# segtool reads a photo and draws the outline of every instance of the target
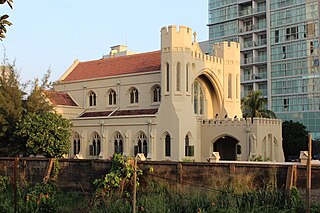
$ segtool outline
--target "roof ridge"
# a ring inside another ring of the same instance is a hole
[[[101,61],[106,60],[104,61],[110,60],[123,59],[121,58],[137,57],[143,55],[150,54],[158,52],[160,52],[160,50],[156,50],[154,51],[145,52],[141,53],[137,53],[129,55],[118,56],[110,58],[103,58],[91,60],[85,61],[79,61],[79,63],[95,62]]]

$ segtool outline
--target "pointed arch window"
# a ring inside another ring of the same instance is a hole
[[[123,154],[123,139],[122,135],[118,132],[114,135],[114,153],[121,154]]]
[[[89,93],[89,98],[88,96],[89,100],[89,106],[96,106],[96,96],[95,92],[91,91]]]
[[[131,104],[138,103],[139,99],[139,94],[137,89],[136,88],[132,88],[130,91],[130,102]]]
[[[196,114],[200,114],[200,115],[204,114],[204,95],[203,90],[199,82],[197,81],[195,81],[193,85],[193,95],[194,113]]]
[[[73,155],[76,155],[80,153],[80,147],[81,149],[80,142],[80,136],[76,131],[73,136]]]
[[[92,136],[91,143],[91,145],[89,147],[89,151],[91,156],[99,156],[99,155],[101,151],[101,139],[98,133],[95,132]]]
[[[230,73],[228,76],[228,98],[230,98],[231,100],[232,96],[232,76]]]
[[[161,102],[161,89],[159,85],[157,85],[153,87],[152,90],[152,102]]]
[[[169,92],[170,86],[170,68],[169,63],[166,63],[166,91]]]
[[[145,157],[147,157],[148,151],[148,142],[147,138],[145,134],[141,132],[138,136],[137,145],[136,144],[134,152],[135,156],[139,153],[143,153]]]
[[[186,67],[186,92],[189,92],[189,64],[187,64]]]
[[[236,78],[236,99],[239,99],[239,86],[240,84],[239,79],[239,75],[237,75]]]
[[[111,89],[108,94],[108,101],[109,105],[116,105],[116,97],[117,99],[116,92],[112,89]]]
[[[180,92],[181,90],[181,64],[179,63],[177,63],[176,68],[176,91]]]
[[[165,155],[166,157],[170,157],[171,155],[171,137],[169,133],[167,133],[165,139]]]
[[[194,146],[190,146],[190,139],[188,133],[185,137],[185,156],[194,156]]]

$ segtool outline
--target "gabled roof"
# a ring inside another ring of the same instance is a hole
[[[129,116],[146,115],[155,115],[158,111],[158,109],[138,109],[134,110],[117,110],[112,114],[111,115],[112,111],[106,111],[90,112],[86,112],[80,116],[80,118],[95,117],[105,117],[110,115],[110,117],[123,116]]]
[[[48,98],[53,105],[58,106],[56,105],[71,106],[78,106],[69,95],[68,93],[59,92],[46,90],[42,92],[45,94],[46,98]]]
[[[120,75],[154,71],[159,71],[161,67],[161,51],[155,51],[151,52],[144,53],[125,56],[121,56],[113,58],[103,58],[103,59],[84,62],[79,62],[71,71],[65,78],[60,80],[64,82],[72,81],[93,79]]]

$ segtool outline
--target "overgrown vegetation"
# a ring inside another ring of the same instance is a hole
[[[31,91],[29,95],[24,92],[26,85],[19,82],[19,76],[14,63],[10,63],[5,57],[0,68],[0,156],[15,156],[43,155],[47,157],[59,157],[68,152],[70,142],[69,137],[71,133],[71,124],[68,120],[64,119],[53,111],[53,106],[47,100],[42,91],[50,88],[48,81],[50,74],[49,70],[44,76],[41,82],[37,79],[32,83]]]
[[[209,184],[201,186],[194,185],[190,183],[178,183],[174,180],[169,181],[161,178],[150,180],[144,185],[138,186],[137,197],[137,212],[144,212],[161,213],[165,212],[184,213],[188,213],[239,212],[243,213],[252,212],[262,213],[267,212],[294,213],[305,212],[304,201],[296,188],[292,188],[290,198],[281,190],[277,190],[276,176],[277,172],[275,169],[271,169],[266,176],[264,188],[256,185],[256,179],[259,174],[253,173],[249,173],[244,171],[230,176],[218,172],[214,174]],[[38,183],[32,186],[27,184],[21,185],[18,184],[18,193],[17,212],[73,212],[82,213],[86,212],[98,213],[102,212],[123,213],[132,212],[133,160],[119,155],[115,155],[112,160],[112,169],[101,179],[95,180],[96,190],[93,194],[74,192],[63,192],[58,190],[55,182],[59,168],[59,164],[55,164],[55,168],[50,176],[48,183]],[[11,181],[6,177],[0,177],[0,204],[1,212],[13,212],[13,189]],[[315,203],[312,207],[311,212],[319,212],[320,207],[320,203]],[[141,170],[137,168],[138,174],[141,174]],[[146,168],[150,173],[152,168]]]

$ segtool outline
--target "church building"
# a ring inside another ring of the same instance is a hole
[[[248,119],[242,118],[240,94],[240,44],[233,42],[224,42],[215,44],[212,56],[203,53],[191,28],[183,26],[170,26],[161,28],[161,50],[143,53],[135,53],[128,51],[126,46],[121,45],[112,47],[109,55],[97,60],[82,62],[75,60],[71,66],[54,85],[54,91],[49,91],[45,93],[48,99],[55,107],[56,111],[73,122],[73,133],[69,157],[73,158],[80,155],[87,159],[93,158],[106,159],[117,152],[130,157],[142,152],[148,160],[179,160],[206,161],[213,152],[219,152],[222,160],[248,160],[254,156],[261,156],[264,160],[279,161],[284,161],[282,146],[281,120],[260,118]]]

